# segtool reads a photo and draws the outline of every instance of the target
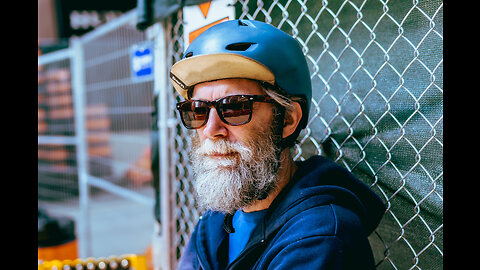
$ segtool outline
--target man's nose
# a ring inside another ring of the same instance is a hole
[[[204,136],[212,139],[222,137],[226,137],[228,133],[228,131],[226,127],[226,125],[220,118],[215,108],[211,108],[207,121],[206,125],[204,127],[202,133],[203,131]]]

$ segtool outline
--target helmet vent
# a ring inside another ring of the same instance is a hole
[[[230,44],[226,46],[226,49],[232,51],[245,51],[249,49],[254,43],[247,42],[244,42],[240,43],[236,43]]]
[[[241,26],[249,26],[247,24],[240,20],[238,20],[238,25]]]
[[[187,58],[193,56],[193,52],[188,52],[185,56],[185,58]]]

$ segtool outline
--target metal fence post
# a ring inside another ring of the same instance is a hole
[[[71,45],[73,51],[72,62],[72,87],[74,107],[75,131],[77,163],[78,173],[80,217],[78,229],[79,239],[79,257],[84,258],[89,257],[91,254],[90,228],[89,207],[88,170],[87,155],[85,117],[85,96],[84,73],[84,62],[82,43],[77,39],[73,39]]]
[[[171,193],[169,174],[169,155],[168,136],[169,132],[168,121],[168,92],[167,61],[166,41],[164,25],[160,22],[151,27],[154,34],[154,92],[158,97],[158,118],[159,160],[160,192],[159,197],[161,208],[161,219],[160,230],[161,236],[159,240],[161,243],[156,247],[161,249],[160,256],[155,262],[154,266],[163,269],[171,269],[171,225]]]

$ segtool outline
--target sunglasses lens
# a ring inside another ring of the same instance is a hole
[[[219,104],[219,108],[225,121],[226,121],[231,125],[240,125],[248,122],[251,116],[252,110],[252,102],[248,100],[248,97],[240,96],[230,96],[232,97],[227,97],[222,100]]]
[[[188,128],[198,128],[202,126],[206,122],[207,114],[208,116],[209,106],[205,102],[199,101],[189,101],[182,104],[180,108],[181,116],[184,123]]]
[[[183,124],[188,128],[195,129],[199,128],[206,124],[211,105],[215,107],[220,117],[225,123],[233,126],[246,124],[250,121],[252,114],[253,102],[250,96],[236,95],[238,96],[229,96],[213,102],[207,102],[199,100],[195,100],[185,101],[177,104],[177,108],[180,112]]]

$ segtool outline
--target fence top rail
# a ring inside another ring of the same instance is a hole
[[[89,32],[82,36],[71,40],[73,42],[78,41],[83,42],[87,42],[95,39],[110,32],[114,29],[118,28],[118,26],[130,22],[136,23],[137,14],[136,9],[132,9],[121,16],[113,20],[109,23],[100,26],[93,31]],[[46,64],[71,58],[73,55],[73,50],[70,45],[70,47],[45,54],[38,57],[38,66],[44,65]]]
[[[73,55],[73,50],[70,48],[64,48],[66,49],[62,49],[42,55],[38,56],[38,66],[39,66],[59,61],[71,58]]]
[[[77,145],[78,143],[78,138],[74,136],[38,136],[38,145],[58,144],[63,145]]]
[[[89,32],[78,38],[79,41],[84,42],[88,42],[98,38],[106,34],[111,32],[112,30],[116,29],[121,25],[131,22],[136,23],[137,13],[136,7],[121,16],[107,23],[100,26],[93,31]]]

